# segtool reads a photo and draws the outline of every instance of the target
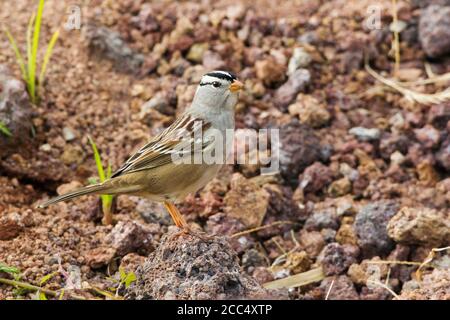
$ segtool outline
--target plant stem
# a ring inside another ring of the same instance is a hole
[[[51,296],[55,297],[59,296],[59,292],[55,291],[37,286],[24,282],[9,279],[1,278],[0,279],[0,283],[6,284],[8,285],[21,287],[30,290],[35,291],[39,291]],[[76,300],[86,300],[86,298],[81,296],[71,294],[70,297]]]
[[[104,201],[102,201],[102,208],[103,214],[102,223],[105,225],[111,225],[113,221],[112,213],[111,210],[111,206],[106,203],[106,206]]]
[[[397,0],[392,0],[393,12],[393,18],[394,32],[393,30],[394,36],[394,47],[395,61],[395,65],[394,74],[397,75],[400,68],[400,49],[398,27],[397,4]]]

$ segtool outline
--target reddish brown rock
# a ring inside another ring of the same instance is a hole
[[[19,214],[17,213],[11,213],[4,216],[0,217],[0,240],[9,240],[14,238],[18,236],[22,230],[23,230],[24,226],[21,220],[22,220]]]
[[[384,264],[377,264],[381,259],[378,257],[373,257],[375,258],[363,260],[360,264],[352,264],[348,270],[348,274],[352,281],[356,284],[363,285],[367,285],[371,288],[375,287],[376,285],[371,284],[369,280],[378,282],[383,283],[387,276],[389,271],[388,265]]]
[[[224,198],[225,210],[228,215],[239,220],[248,228],[256,227],[260,226],[266,214],[269,204],[269,200],[270,196],[268,192],[240,174],[238,173],[233,175],[231,182],[231,188]]]
[[[403,207],[398,213],[391,218],[387,226],[388,235],[396,241],[404,244],[425,245],[433,247],[437,247],[449,244],[450,242],[450,221],[449,212],[424,207],[420,208]]]
[[[121,268],[128,273],[133,272],[135,272],[138,267],[144,263],[146,258],[145,256],[141,256],[135,253],[129,253],[122,258],[120,262],[120,268]]]
[[[299,242],[301,246],[301,248],[305,250],[311,258],[317,256],[325,245],[325,242],[323,237],[321,233],[316,231],[306,232],[308,231],[302,230],[299,235]]]
[[[93,249],[86,253],[86,261],[87,265],[93,269],[101,268],[102,267],[107,265],[112,261],[116,254],[116,250],[117,249],[109,247],[104,246]]]
[[[416,281],[414,280],[404,285],[401,293],[399,298],[407,300],[450,300],[450,269],[434,269],[431,273],[424,276],[422,281]]]
[[[144,254],[149,252],[153,250],[152,235],[152,230],[145,226],[141,225],[136,222],[129,221],[125,222],[120,221],[107,236],[105,240],[108,244],[112,246],[116,251],[116,255],[121,256],[125,255],[132,252],[139,252]]]
[[[205,229],[208,234],[220,236],[226,235],[230,236],[235,234],[246,229],[245,225],[237,219],[229,216],[227,214],[220,212],[209,217],[207,221]],[[246,234],[238,237],[229,237],[230,244],[237,253],[241,254],[250,248],[254,246],[255,242],[251,235]]]
[[[325,299],[328,293],[327,300],[359,300],[359,296],[350,278],[344,275],[340,276],[330,277],[325,278],[320,284],[320,288],[322,292],[322,298]]]
[[[440,137],[440,135],[439,131],[432,126],[430,125],[425,125],[424,127],[419,129],[415,129],[414,132],[416,137],[421,143],[425,148],[432,148],[438,145]]]
[[[274,280],[274,278],[271,272],[265,267],[256,267],[254,271],[252,275],[252,276],[259,284],[263,285],[263,284]]]
[[[277,63],[273,57],[270,57],[264,60],[256,61],[255,68],[257,78],[261,80],[266,86],[270,87],[280,83],[284,81],[285,77],[285,67]]]
[[[333,181],[333,171],[328,167],[319,162],[316,162],[311,165],[307,167],[304,171],[299,177],[299,187],[303,189],[306,192],[315,192],[319,191]]]

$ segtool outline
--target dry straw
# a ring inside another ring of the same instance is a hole
[[[435,93],[431,94],[418,92],[414,90],[407,88],[408,86],[424,84],[428,84],[440,82],[450,79],[450,73],[444,74],[435,78],[424,80],[420,80],[416,82],[408,82],[404,83],[390,79],[386,78],[382,76],[376,72],[366,63],[365,67],[367,72],[376,79],[387,86],[401,93],[407,100],[421,104],[427,105],[443,103],[450,100],[450,87],[442,91]]]

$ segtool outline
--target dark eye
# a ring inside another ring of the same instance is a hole
[[[221,85],[221,83],[217,81],[213,81],[215,82],[212,82],[212,85],[216,88],[220,87]]]

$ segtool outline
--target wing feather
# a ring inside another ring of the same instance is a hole
[[[111,177],[115,177],[129,173],[159,167],[171,163],[174,152],[180,152],[180,150],[193,150],[194,141],[194,137],[198,130],[202,130],[203,134],[211,125],[211,124],[201,119],[185,114],[177,120],[170,126],[163,131],[142,147],[124,163],[122,167],[114,173]],[[212,141],[203,141],[202,148],[206,148]]]

